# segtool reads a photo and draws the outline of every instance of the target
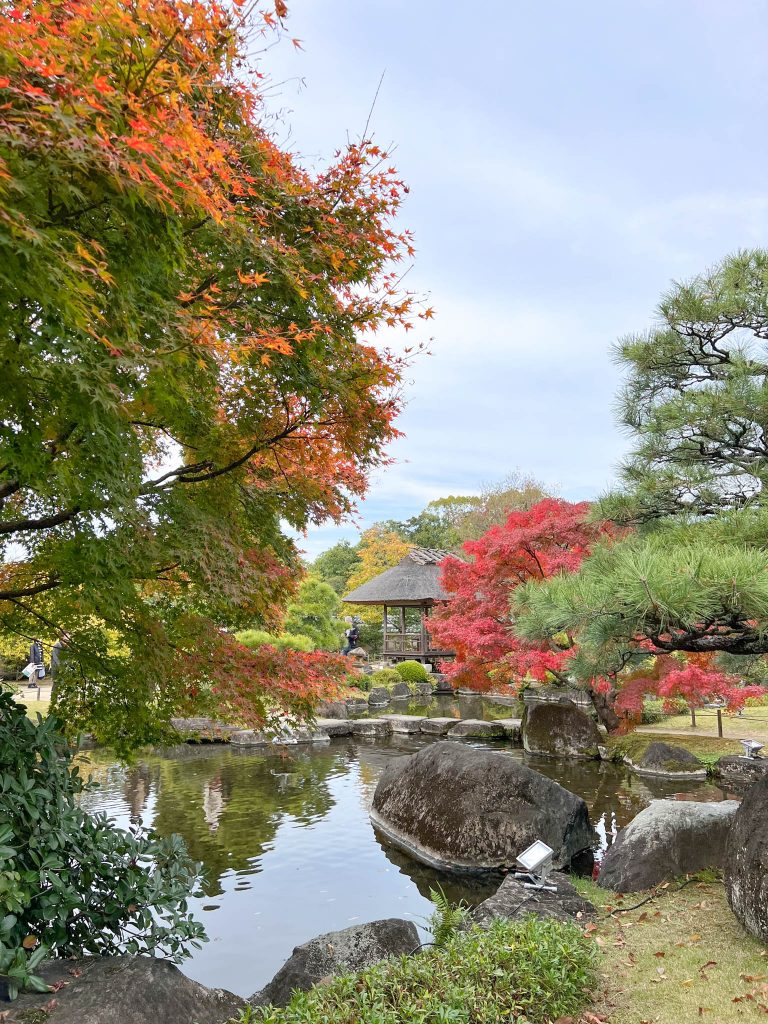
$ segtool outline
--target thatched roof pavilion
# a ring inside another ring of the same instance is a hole
[[[429,610],[436,604],[449,600],[450,595],[444,591],[440,583],[441,571],[438,564],[451,553],[442,549],[414,548],[397,565],[358,587],[343,597],[345,603],[361,605],[381,605],[383,609],[383,653],[390,658],[429,661],[435,658],[453,657],[453,652],[433,649],[428,627]]]

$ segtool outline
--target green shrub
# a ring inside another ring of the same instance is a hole
[[[372,676],[362,673],[356,674],[352,674],[346,677],[344,681],[345,685],[356,688],[364,692],[368,692],[372,687]]]
[[[664,703],[661,699],[647,698],[643,702],[641,718],[642,724],[649,725],[660,723],[666,716],[664,709]]]
[[[385,960],[355,975],[340,976],[307,992],[296,992],[285,1008],[263,1007],[251,1011],[242,1020],[262,1021],[268,1024],[429,1024],[495,1024],[518,1021],[522,1024],[543,1024],[564,1016],[577,1017],[596,981],[594,946],[574,924],[529,916],[519,920],[497,919],[486,932],[477,928],[448,938],[443,948],[429,948],[415,956]]]
[[[407,660],[396,664],[396,670],[402,680],[411,683],[426,681],[429,676],[423,664],[412,660]]]
[[[187,899],[197,887],[199,866],[190,859],[179,836],[161,838],[138,823],[125,832],[104,815],[90,815],[78,806],[76,797],[91,785],[84,783],[53,717],[35,722],[27,718],[25,709],[7,693],[0,693],[0,978],[6,981],[12,999],[23,988],[44,992],[49,989],[33,972],[46,956],[108,955],[122,952],[166,955],[178,963],[205,938],[203,926],[193,920],[187,910]]]
[[[274,635],[263,630],[250,629],[241,631],[236,634],[236,640],[248,647],[257,648],[268,645],[274,646],[278,649],[289,649],[309,653],[315,650],[315,644],[310,637],[299,634],[283,633],[279,635]]]
[[[374,671],[369,678],[372,687],[382,687],[389,688],[394,685],[403,681],[399,673],[395,669],[387,668]]]

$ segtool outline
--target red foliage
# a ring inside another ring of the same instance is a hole
[[[211,681],[211,709],[216,717],[252,728],[278,729],[285,721],[300,721],[310,717],[318,700],[337,698],[339,685],[349,670],[348,658],[322,651],[307,653],[277,649],[269,645],[254,649],[242,645],[229,634],[218,632],[204,641],[195,656],[185,658],[183,669],[188,673],[190,702],[199,714],[201,706],[199,681],[202,668]]]
[[[759,686],[743,686],[736,676],[717,670],[713,665],[714,656],[710,654],[700,655],[687,655],[685,663],[670,655],[659,654],[651,665],[624,678],[616,700],[616,710],[634,723],[640,720],[643,697],[647,695],[656,695],[665,701],[667,711],[674,710],[671,701],[681,697],[691,709],[715,701],[724,701],[727,710],[733,712],[743,708],[748,698],[765,696],[768,691]]]
[[[572,652],[570,642],[533,644],[520,639],[513,634],[510,612],[510,598],[516,587],[529,581],[575,570],[598,538],[608,530],[607,524],[587,524],[588,503],[572,504],[561,500],[545,499],[526,511],[514,511],[503,525],[491,527],[479,540],[467,542],[462,546],[470,561],[450,557],[443,562],[442,584],[452,595],[451,602],[437,610],[431,620],[431,631],[440,645],[457,653],[455,661],[444,666],[447,674],[463,685],[479,690],[502,684],[515,685],[526,676],[542,681],[563,669]]]

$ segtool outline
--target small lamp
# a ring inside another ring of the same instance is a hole
[[[763,747],[764,745],[752,739],[742,739],[740,742],[744,749],[744,757],[754,759],[759,756],[759,752]]]
[[[516,863],[522,870],[516,871],[514,877],[527,887],[553,892],[557,892],[557,886],[548,882],[548,878],[552,869],[554,850],[541,840],[536,840],[516,858]]]

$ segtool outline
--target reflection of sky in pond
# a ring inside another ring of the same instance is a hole
[[[107,811],[124,827],[136,815],[163,833],[181,833],[194,857],[204,863],[207,875],[203,896],[191,900],[192,908],[205,924],[210,940],[182,969],[197,980],[248,995],[268,981],[297,944],[317,934],[384,917],[409,917],[420,927],[431,909],[427,893],[439,881],[451,898],[478,902],[493,891],[498,881],[474,881],[443,876],[378,843],[367,815],[377,780],[388,759],[417,750],[425,740],[404,736],[378,742],[339,740],[322,747],[292,747],[288,751],[242,752],[219,746],[184,747],[146,757],[130,767],[119,766],[103,750],[90,753],[90,769],[102,788],[84,799],[89,809]],[[520,749],[501,748],[586,798],[602,845],[654,797],[721,799],[722,791],[706,783],[684,785],[637,778],[618,766],[587,762],[558,762],[527,758]]]

